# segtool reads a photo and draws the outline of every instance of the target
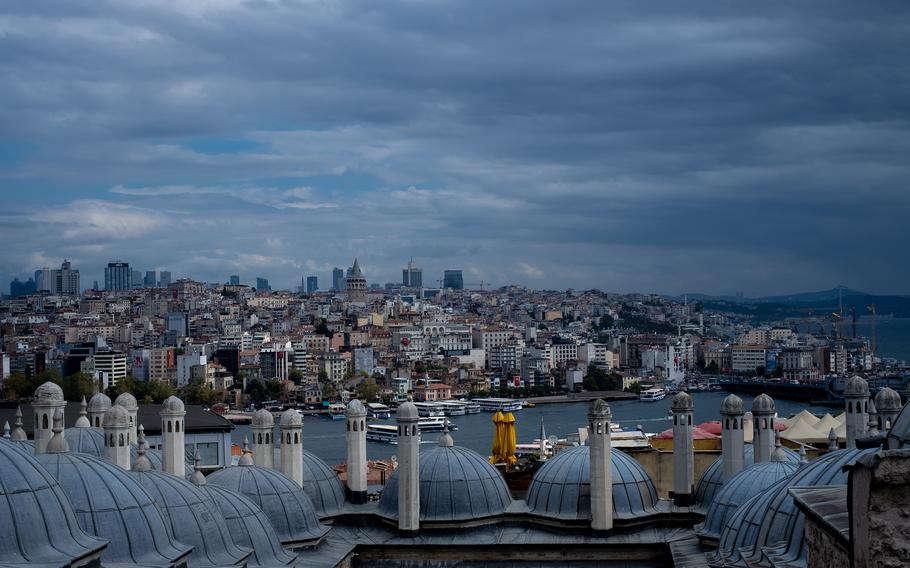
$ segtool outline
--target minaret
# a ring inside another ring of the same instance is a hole
[[[775,447],[775,428],[774,424],[776,409],[773,399],[765,394],[761,394],[753,400],[752,410],[753,420],[753,433],[754,463],[768,462]]]
[[[867,381],[859,376],[854,376],[847,381],[843,394],[846,406],[846,445],[848,449],[856,448],[856,440],[865,437],[868,423],[868,407],[870,392]]]
[[[723,400],[720,411],[722,422],[722,448],[723,482],[727,481],[743,469],[744,465],[744,442],[743,419],[744,411],[742,399],[732,393]]]
[[[129,436],[130,431],[129,414],[124,408],[118,405],[114,405],[105,413],[103,423],[105,443],[105,457],[108,462],[128,470],[131,466],[130,459],[130,445]]]
[[[75,422],[74,427],[79,428],[88,428],[92,426],[87,416],[87,405],[85,397],[83,396],[81,401],[79,417]]]
[[[65,410],[65,400],[61,387],[50,381],[39,386],[34,393],[34,398],[31,405],[34,411],[35,421],[34,433],[35,453],[40,454],[44,453],[48,442],[53,434],[53,419],[56,409]]]
[[[539,458],[542,462],[547,459],[547,438],[544,423],[543,416],[541,416],[540,423],[539,446]]]
[[[69,451],[69,448],[63,434],[63,410],[59,408],[55,410],[53,421],[53,434],[45,449],[45,453],[65,453]]]
[[[282,413],[280,420],[281,440],[281,457],[280,461],[281,471],[284,475],[302,487],[303,483],[303,455],[302,432],[302,416],[296,409],[288,409]]]
[[[396,416],[398,424],[398,523],[399,533],[404,536],[415,536],[419,533],[420,523],[419,462],[419,429],[418,425],[419,415],[417,407],[409,401],[399,406]]]
[[[130,439],[133,444],[137,438],[138,412],[138,403],[136,399],[132,394],[127,392],[120,395],[115,399],[114,404],[122,406],[128,412],[130,424]]]
[[[274,418],[271,412],[265,409],[260,409],[253,415],[251,428],[253,437],[252,449],[254,458],[256,465],[272,469],[274,469],[274,443],[273,439],[274,431]]]
[[[22,415],[21,407],[17,407],[16,416],[16,420],[14,424],[14,428],[11,433],[10,438],[11,441],[16,442],[27,441],[27,436],[23,428]]]
[[[112,403],[109,397],[100,392],[94,394],[89,401],[88,408],[88,416],[92,427],[102,428],[103,424],[103,420],[104,414],[111,408]]]
[[[675,504],[679,506],[687,506],[692,504],[694,492],[694,459],[693,420],[694,404],[691,396],[681,390],[673,399],[671,408],[673,413],[673,442],[674,454],[673,459],[674,479],[672,496]]]
[[[186,474],[185,467],[185,410],[184,403],[174,395],[165,400],[160,411],[161,423],[161,443],[162,465],[164,472],[183,478]]]
[[[588,413],[588,434],[590,478],[591,526],[594,533],[605,534],[611,532],[613,527],[612,463],[610,425],[611,412],[607,403],[598,398],[592,405]]]
[[[349,491],[349,498],[352,503],[358,504],[367,503],[367,466],[365,422],[367,413],[363,404],[359,400],[355,399],[348,404],[346,411],[347,431],[347,487]]]
[[[876,395],[874,399],[875,406],[877,410],[877,418],[878,430],[883,433],[887,433],[890,429],[902,408],[901,396],[895,391],[888,387],[883,387]]]

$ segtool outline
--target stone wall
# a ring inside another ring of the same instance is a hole
[[[889,450],[863,456],[850,472],[849,489],[850,528],[853,565],[880,568],[896,568],[910,566],[910,450]]]
[[[668,498],[670,492],[673,488],[673,452],[650,450],[629,452],[629,455],[639,461],[651,478],[661,498]],[[705,471],[713,462],[721,456],[720,451],[696,451],[694,454],[695,486],[696,488]]]
[[[842,546],[840,542],[824,530],[808,516],[806,520],[805,537],[808,548],[808,568],[851,568],[849,551]]]

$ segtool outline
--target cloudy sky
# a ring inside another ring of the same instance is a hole
[[[463,268],[466,282],[633,291],[766,294],[827,288],[840,284],[874,292],[910,293],[910,64],[910,7],[905,1],[705,2],[498,2],[451,0],[361,2],[233,0],[31,2],[4,2],[0,16],[0,283],[71,257],[88,287],[110,259],[216,282],[238,272],[247,283],[262,274],[276,287],[298,286],[301,276],[316,274],[325,288],[332,266],[348,266],[357,255],[370,282],[396,280],[411,255],[424,267],[424,283],[437,279],[444,268]]]

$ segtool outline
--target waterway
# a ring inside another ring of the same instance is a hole
[[[910,318],[895,318],[885,319],[881,318],[876,321],[876,355],[880,357],[891,358],[910,363]],[[857,321],[857,335],[871,337],[871,322],[866,318]],[[845,322],[844,329],[845,333],[850,333],[850,322]]]
[[[517,441],[528,444],[538,437],[542,418],[547,436],[554,435],[563,438],[568,434],[577,434],[578,428],[585,427],[589,402],[547,404],[515,412]],[[320,416],[305,416],[303,432],[304,447],[330,464],[345,462],[345,420],[334,421]],[[670,421],[667,417],[671,402],[671,396],[660,401],[648,403],[635,400],[611,402],[612,420],[625,428],[635,428],[638,424],[647,432],[660,432],[670,427]],[[483,455],[490,454],[493,429],[491,413],[451,417],[459,429],[452,434],[457,445],[467,447]],[[719,419],[719,407],[727,392],[694,392],[693,396],[695,404],[695,423]],[[779,416],[786,418],[806,409],[820,416],[828,412],[839,413],[836,409],[810,406],[799,402],[777,400],[776,404]],[[367,446],[368,459],[387,459],[396,452],[396,446],[368,441]],[[240,425],[233,432],[233,442],[240,444],[250,433],[250,426]],[[438,439],[439,434],[424,434],[423,439],[429,442]],[[751,407],[752,397],[742,395],[746,409]],[[376,422],[393,424],[394,420]]]

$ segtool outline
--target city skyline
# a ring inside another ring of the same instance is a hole
[[[906,7],[899,3],[808,2],[797,5],[633,3],[482,5],[470,3],[388,3],[380,12],[358,2],[320,4],[192,3],[167,8],[82,2],[62,10],[32,3],[5,10],[2,71],[11,80],[0,93],[0,177],[4,206],[0,212],[0,283],[70,259],[81,271],[83,288],[102,278],[105,264],[122,257],[134,267],[221,282],[232,274],[268,278],[274,288],[295,289],[311,273],[330,283],[331,270],[359,258],[369,282],[397,282],[410,256],[419,260],[429,286],[447,269],[462,269],[465,283],[520,284],[535,288],[762,295],[828,288],[837,283],[871,293],[906,294],[910,271],[902,246],[903,220],[910,209],[908,143]]]

